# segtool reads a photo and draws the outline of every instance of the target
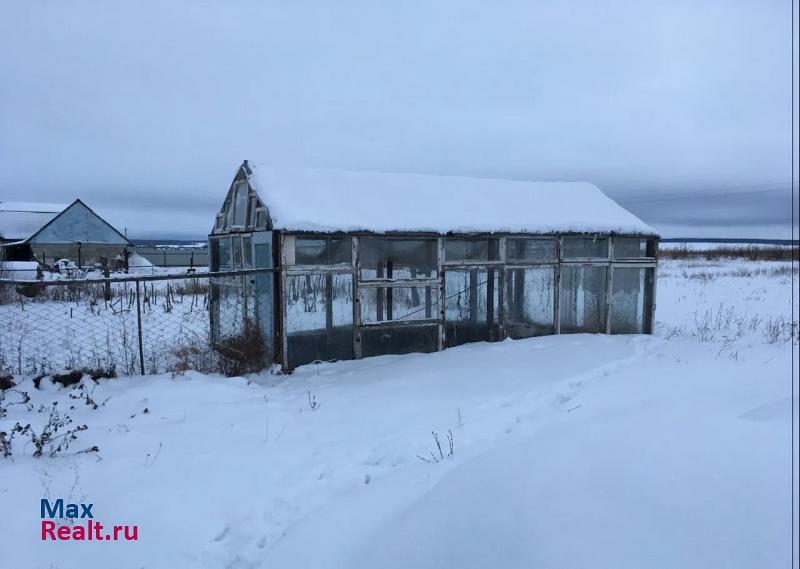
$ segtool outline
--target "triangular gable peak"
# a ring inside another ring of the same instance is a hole
[[[249,178],[252,172],[246,159],[239,168],[226,196],[225,200],[216,218],[212,234],[218,234],[255,231],[272,229],[272,225],[268,210],[256,189],[249,182]]]
[[[86,205],[79,199],[77,199],[27,239],[26,243],[79,243],[114,244],[129,246],[134,246],[125,236]]]

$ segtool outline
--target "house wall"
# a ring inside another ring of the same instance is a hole
[[[83,243],[79,246],[75,243],[30,243],[31,250],[36,259],[46,264],[51,264],[60,259],[68,259],[83,267],[91,267],[97,264],[101,264],[103,257],[112,260],[110,267],[114,265],[113,261],[118,256],[122,256],[127,245],[117,244],[93,243]],[[129,252],[133,248],[127,247]]]

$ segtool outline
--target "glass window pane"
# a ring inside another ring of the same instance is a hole
[[[255,223],[256,227],[261,228],[266,228],[266,210],[258,210],[256,213],[256,218]]]
[[[399,239],[376,237],[360,238],[359,253],[360,276],[362,280],[390,279],[435,278],[437,274],[437,241],[433,239]]]
[[[241,238],[237,236],[231,237],[232,257],[232,266],[234,270],[238,270],[242,268],[242,245]]]
[[[243,259],[243,266],[248,269],[253,267],[253,256],[252,239],[250,236],[242,237]]]
[[[445,261],[489,261],[498,259],[498,243],[497,239],[469,239],[445,238]]]
[[[436,351],[438,346],[438,325],[410,325],[412,326],[386,327],[365,327],[360,329],[360,339],[362,355],[366,357],[390,354],[405,354],[419,352],[426,353]]]
[[[648,240],[639,238],[614,237],[613,253],[614,259],[631,258],[642,258],[650,256],[648,250]]]
[[[512,238],[506,239],[506,259],[512,261],[519,260],[544,262],[555,261],[555,239],[550,238],[546,239]]]
[[[230,238],[225,237],[220,239],[219,240],[219,270],[225,271],[226,270],[230,270]]]
[[[411,321],[433,319],[438,319],[438,288],[431,286],[416,286],[412,287],[363,287],[359,288],[362,319],[362,323],[373,323],[389,321]]]
[[[496,338],[498,311],[499,287],[498,271],[494,269],[484,270],[473,269],[461,271],[449,270],[445,272],[445,325],[447,346],[454,346],[469,342],[488,341]]]
[[[608,258],[608,238],[565,237],[563,240],[563,248],[562,255],[564,259],[573,258]]]
[[[323,237],[315,238],[297,237],[295,240],[295,265],[350,265],[352,257],[352,239],[348,237],[344,238],[335,238]]]
[[[258,199],[254,196],[252,196],[249,201],[249,206],[247,214],[247,225],[251,227],[255,225],[255,211],[258,204]]]
[[[255,244],[255,266],[258,268],[269,268],[273,266],[272,251],[272,232],[268,231],[253,232],[253,240]]]
[[[209,262],[210,270],[214,272],[219,270],[219,239],[209,239]]]
[[[222,342],[227,342],[240,336],[244,329],[244,296],[242,288],[241,277],[237,276],[221,277],[214,282],[218,285],[218,332],[217,339]]]
[[[515,339],[554,334],[554,269],[550,267],[539,267],[506,270],[506,289],[505,293],[507,330],[508,336]]]
[[[245,224],[247,208],[248,189],[248,184],[245,182],[241,182],[237,184],[235,192],[235,201],[233,225],[238,226],[244,226]]]
[[[562,266],[561,271],[560,301],[559,305],[560,323],[560,329],[562,333],[576,333],[580,332],[597,333],[605,332],[606,304],[607,268],[600,266]]]
[[[273,296],[275,276],[271,273],[259,273],[252,276],[254,281],[253,285],[255,302],[254,301],[257,321],[260,330],[268,353],[267,362],[273,361],[274,321],[273,315],[274,311],[274,301]]]
[[[339,275],[320,273],[316,274],[286,277],[286,323],[289,364],[291,368],[310,362],[353,358],[353,297],[352,274]]]
[[[611,305],[611,333],[618,334],[635,334],[648,333],[650,329],[650,312],[652,293],[654,268],[614,267],[613,271]]]

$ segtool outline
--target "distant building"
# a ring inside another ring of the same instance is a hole
[[[443,176],[281,168],[244,162],[233,179],[209,237],[210,270],[232,274],[211,279],[211,334],[215,345],[223,352],[254,353],[252,339],[260,339],[269,359],[289,370],[309,362],[354,359],[376,355],[435,351],[465,343],[568,333],[652,333],[654,323],[657,233],[589,182],[529,182]],[[262,273],[236,273],[236,270],[264,268]]]
[[[106,259],[116,259],[133,246],[127,238],[77,198],[70,205],[14,202],[0,202],[0,247],[3,259],[9,261],[25,261],[36,260],[46,263],[52,263],[60,259],[68,259],[80,266],[91,266]]]

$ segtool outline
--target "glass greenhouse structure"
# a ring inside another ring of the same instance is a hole
[[[211,279],[212,338],[217,348],[235,353],[243,337],[259,338],[270,360],[288,371],[309,362],[354,359],[378,355],[436,351],[466,343],[569,333],[651,334],[654,321],[658,234],[587,182],[524,182],[442,176],[293,169],[249,164],[246,160],[237,172],[209,238],[212,271],[233,273]]]

